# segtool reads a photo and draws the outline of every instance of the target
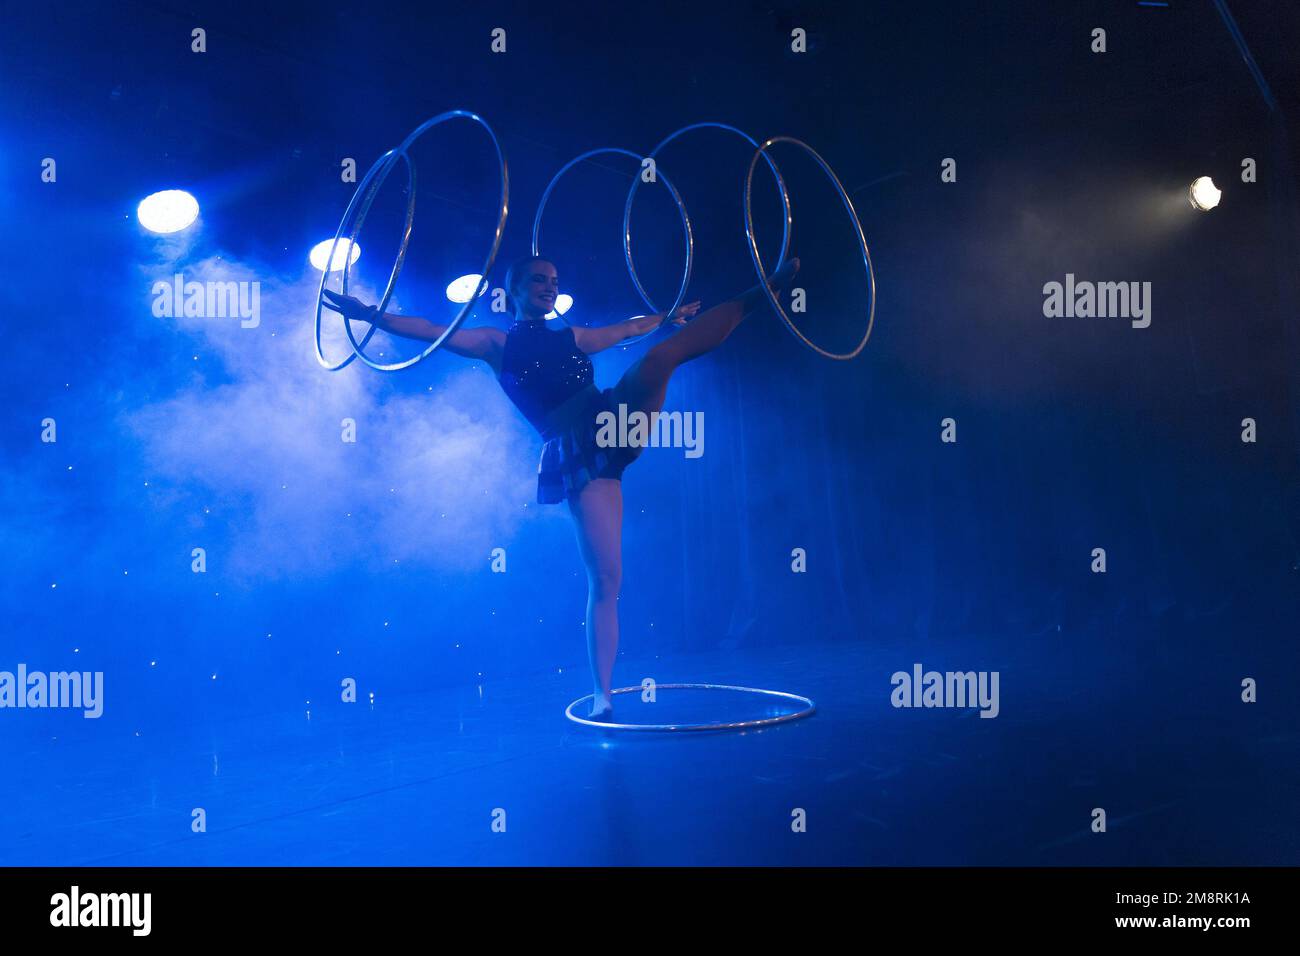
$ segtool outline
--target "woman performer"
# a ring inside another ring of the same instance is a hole
[[[597,440],[597,415],[626,405],[628,413],[642,411],[651,422],[662,408],[670,378],[677,367],[720,346],[744,318],[767,299],[761,285],[699,314],[699,301],[679,307],[670,320],[682,328],[653,347],[609,389],[596,389],[589,356],[659,327],[666,319],[661,315],[644,316],[601,327],[548,329],[544,318],[554,309],[559,287],[555,265],[542,257],[517,260],[507,271],[505,287],[516,318],[508,332],[490,326],[456,330],[443,345],[454,354],[488,362],[506,394],[545,440],[538,472],[538,502],[568,502],[589,582],[586,628],[594,692],[590,718],[612,720],[611,679],[618,643],[617,603],[621,584],[622,473],[643,448],[604,446]],[[378,312],[355,298],[325,290],[326,305],[350,320],[372,323],[393,334],[426,342],[438,339],[447,327],[418,317]],[[786,286],[800,265],[794,257],[768,280],[775,292]]]

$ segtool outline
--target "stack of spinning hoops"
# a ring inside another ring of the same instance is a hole
[[[761,143],[737,128],[723,123],[703,122],[684,127],[668,135],[645,156],[614,146],[586,151],[564,165],[550,181],[538,205],[532,229],[532,254],[538,255],[542,217],[554,187],[568,170],[593,156],[613,154],[631,158],[640,165],[654,159],[663,148],[685,133],[704,128],[722,129],[739,136],[755,148],[744,186],[744,229],[752,263],[772,307],[795,338],[818,355],[834,360],[849,360],[860,354],[872,333],[876,297],[874,269],[860,221],[849,196],[833,169],[810,145],[791,137],[775,136]],[[777,142],[799,146],[813,158],[832,183],[851,221],[866,273],[869,301],[865,331],[850,351],[836,353],[817,344],[801,331],[764,281],[764,277],[782,268],[788,249],[793,219],[787,186],[769,151]],[[496,134],[482,117],[468,110],[451,110],[433,117],[414,129],[399,146],[382,154],[362,178],[341,219],[326,261],[332,263],[340,240],[348,232],[349,249],[353,247],[375,197],[399,160],[405,163],[407,174],[407,207],[401,243],[381,300],[376,307],[381,315],[391,300],[410,240],[414,218],[417,176],[408,152],[413,143],[434,127],[454,119],[464,119],[479,125],[490,138],[499,163],[500,177],[499,209],[493,238],[482,267],[480,284],[439,337],[417,355],[398,363],[378,363],[365,354],[364,348],[378,327],[373,325],[358,342],[349,319],[342,320],[353,353],[333,364],[323,354],[321,340],[323,296],[330,272],[324,269],[318,292],[315,317],[315,347],[317,360],[329,371],[339,371],[356,359],[379,371],[395,371],[412,366],[437,350],[460,326],[487,285],[487,278],[502,243],[508,211],[509,185],[507,163]],[[652,313],[672,315],[685,299],[693,270],[694,244],[690,217],[679,191],[666,176],[656,170],[653,181],[664,183],[678,209],[685,240],[686,260],[675,300],[669,309],[660,309],[643,286],[633,260],[630,225],[633,202],[643,179],[634,176],[625,204],[622,229],[625,261],[634,287]],[[770,272],[760,254],[753,221],[752,190],[755,169],[762,158],[773,177],[781,198],[783,234],[777,260]],[[347,294],[351,259],[348,255],[341,270],[341,293]]]

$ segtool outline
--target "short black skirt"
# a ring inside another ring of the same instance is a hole
[[[600,390],[589,384],[548,416],[548,424],[542,435],[545,440],[538,469],[538,503],[559,503],[577,496],[586,485],[596,478],[621,479],[623,472],[635,457],[630,449],[616,446],[602,447],[597,443],[597,415],[603,411],[617,412],[612,389]]]

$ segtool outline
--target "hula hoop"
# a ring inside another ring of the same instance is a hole
[[[754,728],[792,721],[809,716],[815,712],[816,708],[813,700],[800,695],[779,691],[739,686],[702,683],[667,683],[656,685],[656,690],[681,689],[724,690],[771,696],[795,701],[803,705],[802,709],[788,714],[750,720],[697,724],[628,724],[598,721],[580,717],[574,713],[574,708],[593,699],[595,695],[588,695],[572,702],[565,708],[565,715],[569,720],[582,725],[612,730],[663,732],[694,731],[719,731]],[[643,688],[639,686],[612,689],[611,696],[628,693],[640,693]]]
[[[620,347],[626,347],[648,337],[669,321],[684,300],[693,269],[694,241],[690,218],[681,196],[668,177],[660,173],[656,176],[666,185],[678,208],[686,244],[686,261],[680,286],[675,301],[669,310],[661,312],[646,292],[636,275],[630,259],[630,246],[625,233],[625,254],[628,267],[638,293],[652,314],[664,314],[664,323],[648,332],[626,339],[619,343]],[[539,202],[534,219],[532,234],[532,252],[534,256],[540,255],[539,237],[542,218],[551,194],[561,178],[568,170],[580,162],[596,155],[607,154],[624,155],[640,162],[645,158],[629,150],[616,147],[607,147],[590,150],[581,154],[568,162],[556,173],[548,184]],[[568,325],[567,320],[560,316],[561,321]],[[639,181],[639,176],[634,176],[634,181]],[[626,216],[623,229],[627,228]]]
[[[374,192],[364,192],[377,174],[396,161],[396,150],[389,150],[380,156],[363,177],[345,211],[330,248],[328,263],[332,263],[339,241],[350,218],[360,202],[361,208],[358,218],[364,220],[374,196]],[[315,320],[315,347],[317,360],[329,371],[339,371],[357,358],[359,353],[354,342],[354,351],[336,365],[332,365],[324,358],[321,339],[323,307],[323,297],[330,270],[326,269],[323,273],[317,297]],[[405,229],[408,236],[413,223],[415,177],[414,168],[407,156],[403,155],[408,171],[408,191],[411,195],[408,205]],[[363,347],[378,330],[378,326],[372,325],[359,345]],[[341,292],[346,295],[348,271],[346,264],[341,279]],[[349,242],[354,243],[359,230],[359,224],[350,232]]]
[[[764,153],[764,157],[773,174],[781,198],[783,209],[783,233],[777,263],[773,271],[779,270],[784,263],[788,251],[792,218],[789,195],[783,179],[777,166],[770,156]],[[733,126],[719,122],[705,121],[685,126],[668,135],[651,150],[647,157],[653,159],[666,146],[685,133],[704,128],[714,128],[735,133],[757,150],[760,144],[752,136]],[[631,279],[648,303],[648,298],[644,292],[633,262],[630,235],[630,218],[635,195],[641,183],[640,177],[634,177],[625,205],[623,223],[625,257]],[[766,276],[760,275],[760,283]]]
[[[327,264],[332,262],[335,248],[360,197],[365,192],[361,210],[350,234],[350,241],[354,242],[375,197],[400,156],[407,163],[409,196],[406,219],[401,244],[382,299],[375,308],[380,316],[385,312],[404,262],[412,230],[416,192],[414,168],[406,152],[414,142],[431,128],[454,118],[464,118],[479,124],[491,139],[499,164],[501,185],[500,210],[493,240],[480,273],[484,277],[475,295],[469,298],[441,335],[419,354],[401,362],[387,364],[377,363],[364,354],[363,349],[379,326],[372,325],[359,344],[352,330],[351,321],[344,316],[344,328],[354,353],[335,367],[325,360],[320,345],[321,312],[328,270],[323,273],[316,306],[316,348],[318,361],[329,371],[338,371],[356,358],[377,371],[397,371],[411,366],[432,354],[453,334],[468,315],[487,284],[487,276],[497,256],[503,237],[508,208],[509,185],[507,164],[498,138],[487,122],[477,114],[464,110],[451,110],[431,118],[413,130],[397,148],[382,155],[366,174],[345,211],[334,239]],[[345,295],[351,263],[347,261],[342,271],[341,288]]]
[[[760,279],[759,283],[772,306],[794,336],[811,350],[824,357],[836,360],[849,360],[859,355],[869,339],[873,327],[876,294],[874,270],[859,218],[844,187],[831,167],[811,146],[793,137],[777,136],[768,139],[758,147],[750,164],[744,193],[745,228],[752,260]],[[767,273],[762,262],[753,228],[752,203],[752,181],[759,156],[765,156],[772,145],[782,142],[799,146],[814,158],[833,184],[853,224],[869,279],[870,303],[867,327],[863,337],[851,352],[835,353],[820,347],[801,332],[778,301],[765,279]]]

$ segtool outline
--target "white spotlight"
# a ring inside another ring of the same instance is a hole
[[[554,310],[549,313],[544,317],[547,319],[553,319],[568,312],[573,303],[573,297],[567,294],[558,294],[556,297]]]
[[[1207,176],[1202,176],[1193,181],[1189,190],[1189,198],[1193,207],[1201,211],[1207,211],[1217,206],[1220,200],[1222,193],[1214,184],[1211,178]]]
[[[461,304],[468,302],[479,289],[483,277],[479,274],[468,274],[460,277],[449,284],[446,289],[446,295],[450,302]]]
[[[197,219],[199,212],[199,205],[192,195],[182,190],[166,190],[149,195],[140,202],[137,211],[138,220],[145,229],[160,234],[169,234],[181,231],[190,225]]]
[[[353,245],[349,239],[340,237],[332,258],[329,263],[329,271],[334,272],[343,270],[345,264],[350,265],[356,262],[360,254],[359,243]],[[334,240],[330,239],[316,244],[309,253],[309,260],[312,267],[319,271],[325,271],[326,261],[330,256],[330,250]]]

